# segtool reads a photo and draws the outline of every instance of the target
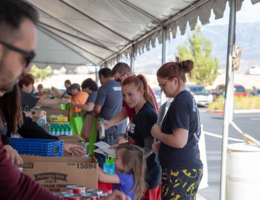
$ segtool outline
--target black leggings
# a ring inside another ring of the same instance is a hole
[[[203,174],[203,168],[187,169],[178,169],[166,167],[162,167],[162,177],[161,194],[162,200],[196,200],[196,196],[200,182],[202,178]]]

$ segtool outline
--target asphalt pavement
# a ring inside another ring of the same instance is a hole
[[[199,190],[199,194],[207,200],[219,200],[220,186],[221,157],[222,139],[213,136],[205,135],[206,147],[207,160],[208,168],[208,182],[209,188]],[[256,139],[260,141],[260,113],[256,114],[250,114],[234,114],[234,118],[233,120],[238,126],[242,131],[250,135]],[[201,123],[204,127],[204,131],[220,135],[222,136],[223,120],[223,114],[217,114],[207,113],[207,108],[200,108]],[[242,135],[238,132],[230,125],[229,130],[229,137],[243,140]],[[229,144],[234,143],[238,143],[233,141],[229,141]],[[201,198],[196,198],[198,200]]]

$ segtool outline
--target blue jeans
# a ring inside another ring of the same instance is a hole
[[[126,135],[124,134],[106,134],[105,138],[103,139],[99,139],[98,137],[99,141],[102,141],[110,145],[111,146],[115,144],[115,140],[120,137]],[[95,153],[95,156],[98,161],[99,165],[99,167],[103,168],[103,164],[105,164],[106,158],[108,156],[102,155],[104,154]]]

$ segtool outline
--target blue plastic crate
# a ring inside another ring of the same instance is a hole
[[[63,141],[61,140],[53,140],[39,139],[35,139],[15,138],[10,138],[12,142],[13,148],[17,150],[19,154],[33,155],[49,157],[63,157]]]

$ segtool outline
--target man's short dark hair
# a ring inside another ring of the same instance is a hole
[[[66,85],[66,83],[70,85],[71,85],[71,81],[70,80],[66,80],[65,83]]]
[[[37,24],[39,19],[37,11],[30,5],[25,2],[21,0],[0,0],[0,41],[3,41],[8,43],[12,43],[18,39],[21,34],[19,30],[21,25],[21,23],[24,19],[28,19],[32,21],[36,26]]]
[[[112,71],[112,75],[116,75],[114,74],[118,73],[122,76],[123,74],[127,72],[132,73],[131,70],[131,69],[128,65],[128,64],[122,62],[118,62],[113,68]]]
[[[104,78],[113,78],[112,72],[111,69],[107,68],[103,68],[99,70],[99,76],[103,75]]]

